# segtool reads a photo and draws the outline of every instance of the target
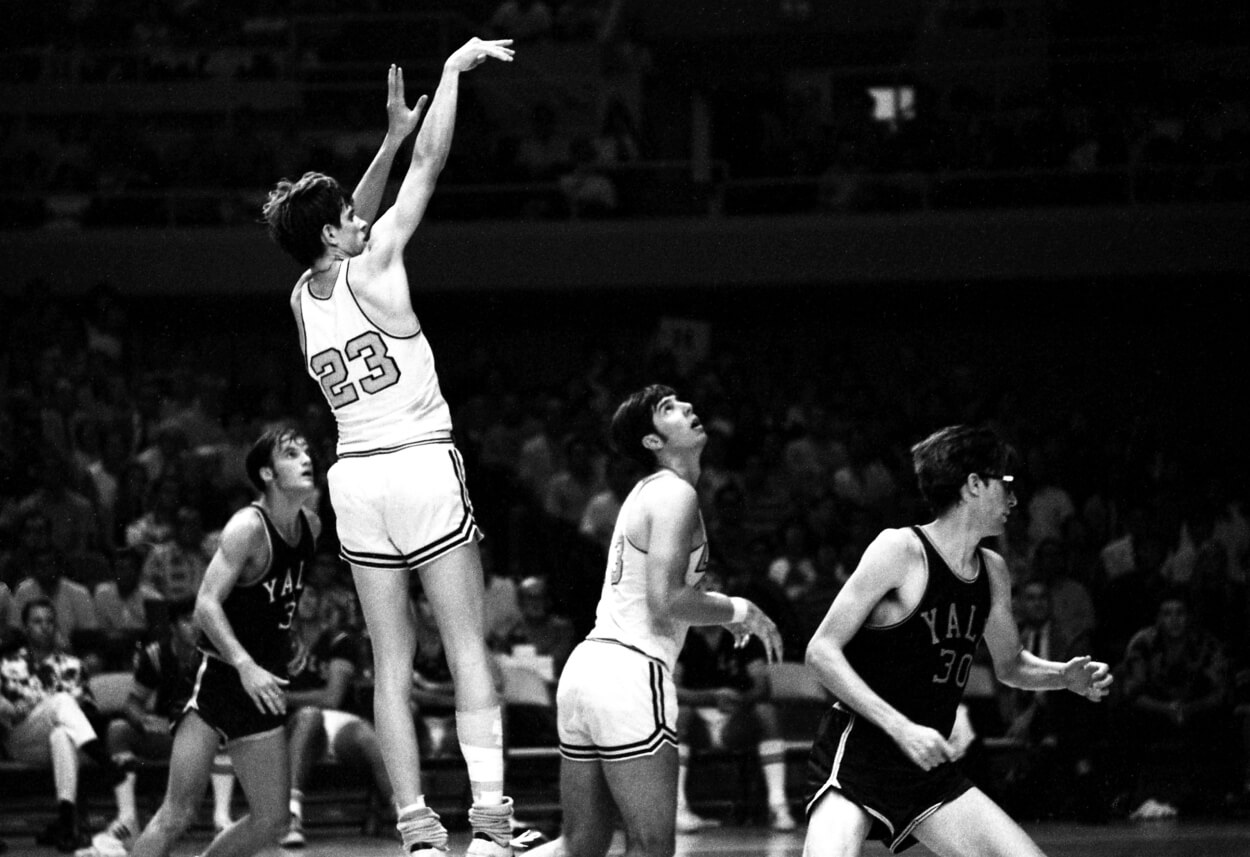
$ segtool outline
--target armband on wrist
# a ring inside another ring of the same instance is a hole
[[[739,597],[731,597],[730,601],[733,607],[733,614],[730,621],[734,624],[739,624],[745,621],[749,612],[750,602],[743,598]]]

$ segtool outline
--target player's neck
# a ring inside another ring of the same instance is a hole
[[[956,511],[938,518],[921,527],[942,556],[956,573],[968,572],[976,568],[974,560],[977,549],[981,541],[981,536],[964,522]]]
[[[303,494],[289,494],[277,491],[270,491],[263,496],[260,503],[281,535],[290,543],[296,543],[300,535],[299,516],[307,497]]]
[[[700,464],[697,458],[693,459],[673,458],[659,463],[657,470],[669,470],[693,486],[697,485],[701,472]]]
[[[309,282],[320,290],[325,291],[332,289],[337,279],[339,266],[346,257],[340,253],[328,252],[315,260],[309,269]]]

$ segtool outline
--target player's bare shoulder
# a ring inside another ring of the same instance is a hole
[[[922,572],[924,565],[924,553],[923,548],[914,532],[909,528],[888,528],[881,531],[865,550],[858,570],[866,570],[878,575],[900,580],[904,579],[910,574],[918,571]]]
[[[268,565],[270,550],[268,533],[260,510],[251,504],[235,512],[223,528],[218,550],[229,560],[246,570],[259,565]]]

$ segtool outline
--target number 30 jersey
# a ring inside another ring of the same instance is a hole
[[[439,387],[433,354],[423,330],[401,337],[386,333],[366,316],[351,290],[350,259],[342,262],[332,294],[324,299],[312,295],[306,273],[295,287],[303,336],[305,364],[310,375],[318,383],[335,416],[338,428],[337,457],[357,457],[390,452],[423,443],[451,440],[451,414]]]
[[[270,560],[265,573],[255,581],[237,583],[222,602],[223,612],[238,641],[255,662],[276,676],[285,678],[291,656],[291,627],[304,586],[303,575],[315,557],[315,540],[304,511],[299,511],[300,533],[298,542],[293,545],[286,542],[273,524],[267,512],[258,504],[253,504],[235,514],[242,515],[253,509],[260,517],[264,525],[270,549]],[[199,650],[215,657],[220,657],[208,634],[200,631]]]
[[[972,581],[957,576],[919,527],[912,528],[925,553],[927,584],[920,602],[908,617],[888,626],[862,626],[843,649],[849,664],[875,692],[913,722],[933,728],[943,735],[949,735],[988,618],[991,601],[989,574],[979,549],[977,554],[979,571]]]

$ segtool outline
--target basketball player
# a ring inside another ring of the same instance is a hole
[[[120,857],[130,852],[135,832],[139,831],[136,797],[135,759],[169,759],[174,739],[170,726],[180,716],[193,692],[201,658],[198,646],[200,633],[194,621],[194,598],[168,603],[168,631],[163,637],[144,646],[136,653],[132,687],[124,704],[123,717],[108,722],[106,743],[111,757],[127,772],[124,780],[114,788],[119,813],[105,830],[93,836],[91,847],[77,851],[75,857]],[[213,766],[214,827],[219,831],[232,823],[229,815],[234,778],[229,755],[220,751]]]
[[[770,662],[781,656],[781,640],[775,624],[750,601],[702,590],[708,546],[695,492],[706,434],[692,408],[667,387],[653,384],[627,397],[611,421],[611,438],[616,451],[638,461],[653,472],[638,482],[623,502],[614,531],[594,629],[569,657],[558,686],[557,711],[561,756],[563,837],[526,853],[537,856],[601,857],[609,850],[617,812],[624,824],[628,857],[672,857],[675,845],[678,761],[676,732],[677,700],[672,674],[689,625],[723,625],[732,630],[741,646],[753,635],[761,639]]]
[[[406,852],[423,855],[445,850],[448,837],[437,815],[425,805],[420,779],[417,738],[409,706],[416,631],[408,597],[410,572],[417,571],[441,627],[456,691],[458,738],[468,769],[473,801],[469,814],[473,834],[468,853],[477,857],[509,856],[511,801],[503,795],[502,721],[484,638],[483,577],[477,542],[481,538],[465,486],[463,462],[453,443],[449,409],[440,391],[431,349],[412,306],[403,252],[424,213],[451,146],[461,74],[491,59],[511,61],[510,42],[473,39],[447,58],[438,87],[413,146],[411,159],[394,205],[373,222],[396,149],[415,128],[427,103],[423,96],[412,110],[406,106],[401,69],[390,68],[387,134],[378,153],[351,197],[332,178],[309,172],[296,182],[281,181],[263,208],[272,238],[306,268],[290,297],[308,372],[319,384],[337,420],[339,455],[328,476],[342,556],[350,565],[373,646],[375,686],[374,720],[398,810],[398,825]]]
[[[303,506],[315,492],[312,462],[304,438],[287,427],[262,434],[245,458],[248,476],[262,494],[260,500],[235,513],[223,529],[220,545],[206,572],[196,600],[195,618],[203,633],[200,640],[201,658],[192,695],[175,726],[168,785],[163,803],[136,842],[132,853],[138,857],[165,857],[195,817],[220,741],[224,740],[249,807],[249,814],[216,835],[203,856],[250,855],[275,842],[287,827],[288,772],[284,686],[291,652],[290,630],[302,589],[304,569],[311,564],[321,522]]]
[[[959,753],[949,739],[977,645],[984,635],[1000,682],[1030,691],[1068,689],[1096,702],[1104,697],[1112,680],[1107,665],[1082,656],[1065,662],[1046,661],[1022,650],[1011,611],[1009,574],[1001,555],[979,546],[983,539],[1001,535],[1016,500],[1012,492],[1012,450],[989,429],[955,426],[940,430],[911,449],[920,489],[937,516],[920,527],[884,530],[866,550],[860,564],[835,599],[809,645],[806,659],[837,700],[818,730],[809,765],[814,794],[808,805],[809,824],[804,852],[807,857],[857,856],[869,835],[898,852],[920,840],[937,855],[1041,855],[1039,849],[1013,820],[968,780],[953,762]]]

